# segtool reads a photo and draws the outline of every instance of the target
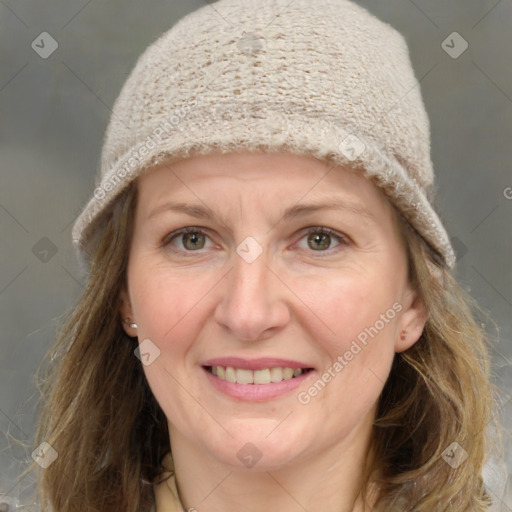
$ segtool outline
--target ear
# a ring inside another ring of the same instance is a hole
[[[133,314],[128,292],[124,284],[119,295],[119,307],[118,309],[121,322],[124,330],[128,336],[133,337],[137,337],[137,329],[129,325],[135,323]]]
[[[404,308],[398,321],[398,327],[397,340],[395,344],[395,352],[399,353],[408,349],[418,341],[424,329],[428,316],[428,312],[423,300],[419,296],[416,291],[409,288],[405,294],[402,304]]]

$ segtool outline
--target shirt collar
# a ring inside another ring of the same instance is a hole
[[[158,479],[167,478],[166,480],[153,485],[155,500],[156,512],[184,512],[183,506],[181,504],[178,493],[175,480],[173,460],[170,452],[168,452],[163,459],[162,464],[166,470]]]

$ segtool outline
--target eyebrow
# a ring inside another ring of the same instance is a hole
[[[286,220],[295,218],[319,211],[326,210],[339,210],[344,211],[373,220],[376,220],[373,214],[361,204],[345,200],[334,199],[329,201],[323,201],[320,203],[302,204],[298,204],[287,209],[285,211],[282,216],[282,220]]]
[[[320,203],[301,204],[297,204],[286,209],[280,217],[279,222],[296,218],[324,210],[339,210],[347,212],[375,221],[375,216],[361,204],[345,200],[335,199],[330,200],[324,200]],[[179,202],[166,202],[153,210],[148,214],[147,219],[148,220],[166,211],[172,211],[200,219],[211,219],[216,217],[215,212],[207,206],[203,205],[195,205]]]

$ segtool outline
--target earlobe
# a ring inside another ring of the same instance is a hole
[[[121,323],[124,330],[128,336],[132,337],[137,336],[137,325],[134,320],[133,315],[131,304],[128,293],[124,285],[120,292],[119,297],[119,308],[118,310]]]
[[[407,308],[405,308],[399,320],[397,338],[395,345],[395,352],[400,353],[412,347],[420,338],[423,332],[428,316],[428,311],[424,302],[416,292],[411,291],[408,300]]]

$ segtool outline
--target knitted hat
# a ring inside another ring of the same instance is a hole
[[[76,221],[72,231],[73,243],[86,263],[90,259],[108,211],[121,191],[142,172],[163,162],[214,151],[229,152],[244,150],[284,151],[319,158],[333,165],[346,166],[359,171],[383,190],[389,199],[448,267],[454,266],[455,258],[448,236],[431,204],[433,170],[430,155],[430,130],[418,83],[415,78],[404,38],[389,25],[380,21],[364,9],[346,0],[219,0],[187,15],[149,47],[139,59],[115,103],[104,141],[100,170],[93,196]]]

